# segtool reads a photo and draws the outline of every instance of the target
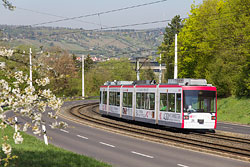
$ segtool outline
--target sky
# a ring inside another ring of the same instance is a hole
[[[155,4],[140,7],[121,11],[87,17],[71,20],[62,21],[54,23],[46,24],[40,24],[45,22],[60,20],[64,18],[68,18],[98,13],[121,8],[153,2],[160,0],[8,0],[17,8],[13,11],[9,11],[1,5],[0,8],[0,24],[15,25],[47,26],[57,27],[80,28],[91,30],[92,29],[99,29],[116,26],[149,22],[164,20],[171,20],[176,15],[180,15],[182,18],[187,17],[191,7],[191,4],[199,5],[203,1],[201,0],[180,0],[169,0]],[[124,28],[131,29],[139,29],[160,28],[165,27],[169,23],[167,22],[161,23],[136,26],[129,26]]]

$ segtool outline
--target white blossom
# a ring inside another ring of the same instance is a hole
[[[48,77],[41,79],[36,79],[35,81],[38,85],[39,86],[45,86],[50,83],[50,81]]]
[[[23,139],[19,132],[15,132],[17,133],[14,133],[13,137],[15,144],[21,144],[23,141]]]
[[[24,132],[27,131],[28,127],[30,127],[30,124],[29,123],[25,123],[23,127],[23,130]]]
[[[11,145],[6,143],[3,143],[2,145],[2,149],[4,153],[4,154],[9,155],[11,154],[11,149],[12,151]]]
[[[35,93],[35,88],[33,86],[29,86],[25,88],[25,91],[27,95],[32,95],[33,93],[34,91]]]
[[[56,121],[52,123],[51,127],[52,129],[57,128],[63,129],[68,127],[68,124],[66,122],[60,121],[59,123]]]
[[[56,96],[53,96],[49,99],[48,106],[52,108],[52,110],[58,111],[61,107],[63,103],[63,102],[60,98],[56,98]]]
[[[2,114],[0,114],[0,120],[4,120],[6,117],[6,115]],[[0,108],[1,108],[1,107],[0,106]]]
[[[59,128],[67,128],[68,126],[69,125],[65,122],[61,121],[59,123]]]
[[[20,88],[15,88],[17,89],[12,89],[12,93],[16,95],[20,94]]]
[[[52,93],[49,89],[47,90],[43,90],[42,95],[43,96],[46,98],[51,98],[52,94]]]
[[[37,103],[37,105],[39,108],[39,110],[40,108],[43,113],[44,111],[45,113],[46,109],[47,104],[43,101],[41,101]]]
[[[48,112],[48,115],[51,119],[53,117],[53,113],[52,112]]]
[[[20,109],[20,113],[23,115],[28,115],[31,110],[28,108],[23,108],[25,109]]]
[[[48,112],[49,119],[50,118],[52,118],[56,120],[58,117],[56,114],[54,116],[52,112]]]
[[[39,126],[34,126],[32,129],[33,132],[36,136],[38,134],[40,137],[41,131],[40,129]]]
[[[2,48],[0,48],[0,55],[6,57],[8,57],[12,56],[14,51],[10,49]]]
[[[33,113],[32,122],[40,122],[42,117],[42,114],[40,113]]]
[[[58,127],[58,124],[56,120],[55,123],[54,121],[51,125],[51,128],[54,129]]]
[[[4,129],[8,126],[3,122],[1,122],[0,125],[0,129]]]

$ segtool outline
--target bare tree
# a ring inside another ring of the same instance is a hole
[[[54,70],[51,70],[50,75],[51,80],[53,83],[53,90],[57,92],[64,92],[65,90],[70,88],[70,83],[69,83],[71,79],[76,77],[77,71],[75,67],[75,62],[74,64],[73,56],[71,55],[66,51],[58,47],[54,47],[49,50],[49,56],[45,56],[41,59],[44,59],[42,60],[44,64],[52,68]]]

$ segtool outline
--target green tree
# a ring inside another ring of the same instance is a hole
[[[113,80],[122,81],[132,81],[136,79],[136,74],[129,60],[124,58],[123,59],[117,60],[111,60],[104,62],[100,62],[97,64],[86,73],[85,78],[86,85],[85,90],[87,95],[89,96],[94,95],[98,95],[99,93],[99,87],[105,83],[107,81],[115,81]]]
[[[248,55],[246,63],[243,67],[243,69],[239,76],[238,81],[237,79],[236,94],[238,97],[242,97],[244,96],[249,98],[250,96],[250,55]]]
[[[242,95],[246,96],[247,92],[249,92],[247,77],[249,73],[248,67],[246,64],[250,50],[249,40],[250,42],[250,0],[208,0],[203,2],[203,4],[196,6],[192,5],[189,18],[184,21],[184,26],[178,37],[178,44],[179,48],[178,55],[178,77],[199,78],[206,78],[211,83],[215,85],[218,89],[218,96],[225,97],[229,96],[233,94]],[[242,86],[237,86],[244,83],[244,90],[237,90],[243,88]]]
[[[150,69],[141,70],[140,75],[140,79],[143,80],[156,80],[156,77],[153,70],[149,68]]]
[[[171,21],[165,29],[164,38],[162,43],[160,47],[159,45],[159,53],[163,54],[162,55],[162,62],[166,63],[166,71],[165,76],[166,80],[172,78],[173,78],[174,72],[174,65],[173,67],[174,61],[174,48],[173,43],[174,45],[175,34],[178,34],[182,28],[183,26],[182,21],[179,15],[176,15]]]
[[[141,69],[140,72],[140,80],[156,80],[156,74],[155,76],[154,72],[150,67],[150,61],[146,61],[142,67],[143,67],[143,66],[147,68],[145,69]],[[151,59],[153,58],[149,59],[149,60],[153,60]]]
[[[93,67],[94,63],[94,62],[91,58],[89,54],[88,54],[84,62],[84,71],[87,72]]]

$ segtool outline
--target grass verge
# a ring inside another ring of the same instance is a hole
[[[245,98],[239,99],[234,97],[230,97],[228,98],[218,99],[217,103],[218,119],[219,121],[223,121],[237,123],[250,125],[250,100],[249,98]]]
[[[9,141],[12,147],[12,155],[16,155],[20,158],[16,159],[10,161],[10,167],[46,167],[44,166],[51,167],[111,167],[107,164],[88,157],[77,154],[54,146],[50,144],[47,147],[43,142],[36,138],[27,134],[21,132],[24,139],[23,144],[18,144],[20,145],[14,144],[12,137],[14,131],[12,127],[8,126],[5,130],[4,134],[0,130],[0,143],[4,142],[2,139],[3,135],[7,135],[10,137]],[[0,158],[6,157],[5,156],[2,151],[1,144],[0,146],[1,150],[0,151]],[[1,167],[4,165],[0,164]]]

